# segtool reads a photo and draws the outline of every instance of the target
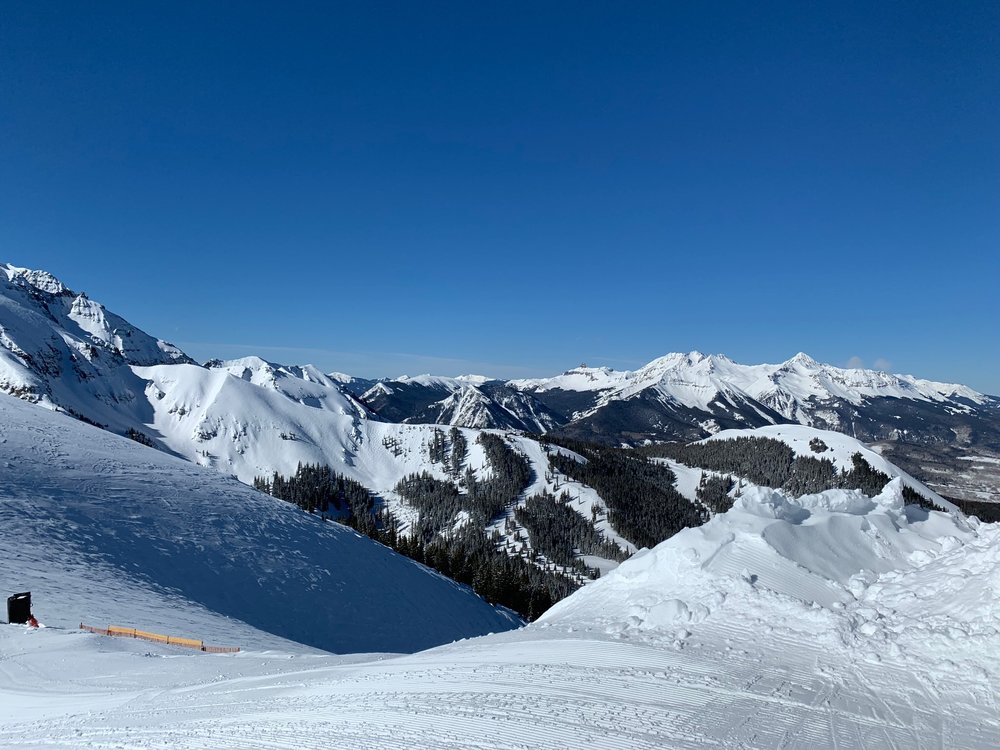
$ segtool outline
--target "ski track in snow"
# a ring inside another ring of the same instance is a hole
[[[677,648],[655,640],[615,640],[553,626],[467,641],[412,656],[357,664],[337,664],[338,657],[283,657],[253,653],[236,656],[174,655],[168,648],[73,634],[25,631],[17,626],[1,628],[0,697],[20,715],[0,710],[0,746],[47,748],[349,748],[549,748],[572,747],[617,748],[995,748],[1000,737],[994,684],[961,676],[914,672],[911,664],[858,665],[837,649],[803,647],[800,636],[775,635],[742,651],[724,645],[746,639],[742,628],[713,624]],[[55,661],[48,642],[67,641]],[[15,688],[31,673],[31,691]]]

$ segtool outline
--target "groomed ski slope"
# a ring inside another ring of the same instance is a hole
[[[193,637],[218,645],[274,648],[286,639],[335,652],[411,652],[464,637],[517,627],[521,619],[491,606],[468,589],[348,529],[250,489],[238,481],[10,396],[0,397],[0,591],[32,590],[40,620],[51,625],[112,624]]]
[[[522,629],[455,643],[408,656],[362,661],[299,652],[208,655],[78,633],[0,625],[0,746],[58,748],[439,748],[935,748],[987,750],[1000,746],[1000,527],[903,505],[899,479],[874,499],[840,489],[794,500],[768,489],[750,488],[730,511],[632,558],[616,570],[555,606],[539,622]],[[137,590],[133,596],[146,600],[156,592]]]

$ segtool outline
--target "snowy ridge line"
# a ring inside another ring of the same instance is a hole
[[[205,645],[203,641],[195,639],[166,635],[125,627],[110,625],[106,628],[100,628],[80,623],[79,629],[95,634],[112,637],[128,637],[176,646],[191,648],[209,653],[238,653],[241,649],[237,647],[211,646]]]
[[[747,397],[798,422],[799,410],[812,396],[823,400],[840,398],[858,406],[866,398],[884,396],[923,401],[945,402],[955,399],[963,399],[981,406],[989,401],[990,397],[967,386],[920,379],[913,376],[859,368],[843,368],[821,363],[801,352],[783,363],[747,365],[738,363],[721,354],[709,355],[695,351],[688,353],[670,353],[654,360],[637,370],[632,371],[582,365],[555,377],[511,380],[509,384],[516,388],[533,392],[552,390],[604,393],[594,410],[610,399],[626,399],[652,387],[668,399],[687,407],[706,410],[720,394],[740,398]]]

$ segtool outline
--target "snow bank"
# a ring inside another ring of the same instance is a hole
[[[923,648],[911,625],[923,623],[916,632],[943,634],[949,640],[974,633],[994,637],[1000,630],[1000,609],[994,588],[1000,579],[1000,557],[995,546],[1000,530],[951,513],[931,512],[904,504],[901,478],[896,478],[874,499],[855,491],[833,490],[796,499],[766,488],[750,487],[729,512],[720,514],[700,528],[686,529],[651,550],[643,550],[604,578],[554,606],[539,620],[539,624],[597,628],[612,635],[640,631],[659,637],[683,640],[697,623],[723,623],[752,632],[785,624],[839,641],[869,637],[877,633],[898,647]]]

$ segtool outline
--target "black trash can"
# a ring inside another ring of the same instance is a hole
[[[23,592],[8,597],[7,602],[7,618],[9,623],[14,624],[22,624],[27,623],[31,615],[31,592]]]

